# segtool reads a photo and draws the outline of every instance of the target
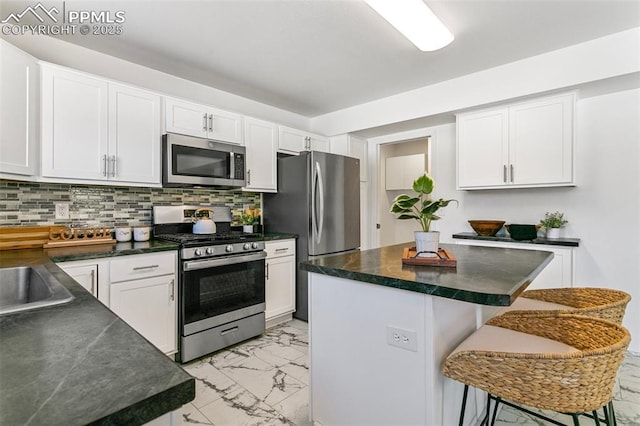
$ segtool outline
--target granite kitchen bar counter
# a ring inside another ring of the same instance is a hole
[[[42,265],[74,295],[75,299],[68,303],[0,316],[0,425],[33,424],[79,425],[84,424],[142,424],[184,405],[195,397],[195,383],[192,377],[129,326],[56,266],[41,249],[5,251],[0,254],[0,267]]]
[[[455,347],[502,306],[509,306],[552,259],[553,253],[535,250],[524,250],[440,244],[457,258],[457,268],[403,265],[401,261],[403,248],[415,245],[406,243],[377,249],[325,257],[302,263],[300,267],[309,272],[309,318],[311,393],[310,405],[311,419],[322,424],[407,424],[440,425],[456,424],[463,386],[442,376],[440,372],[442,362]],[[484,408],[484,395],[478,392],[468,406],[466,425],[478,421]]]

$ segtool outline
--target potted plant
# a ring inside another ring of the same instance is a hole
[[[555,239],[559,238],[560,234],[560,229],[569,222],[564,218],[564,214],[558,211],[552,213],[548,212],[545,213],[545,217],[540,222],[541,227],[545,228],[546,234],[546,239]]]
[[[245,208],[243,212],[240,217],[241,222],[243,226],[243,233],[254,233],[254,225],[259,225],[260,214],[260,210],[258,209]]]
[[[395,214],[399,214],[398,219],[415,219],[420,223],[422,230],[414,232],[417,253],[426,256],[437,256],[430,253],[437,253],[439,245],[439,232],[430,230],[432,221],[439,220],[441,217],[436,214],[439,209],[448,205],[453,201],[457,203],[455,199],[445,200],[441,198],[436,200],[431,199],[430,194],[433,192],[435,184],[433,179],[426,173],[417,178],[413,183],[412,188],[416,194],[412,196],[405,194],[398,195],[394,200],[390,211]]]

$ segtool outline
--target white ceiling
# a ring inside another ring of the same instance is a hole
[[[70,36],[64,40],[278,107],[312,117],[514,61],[631,28],[640,26],[640,0],[554,0],[544,1],[522,0],[425,1],[455,35],[455,40],[441,51],[421,52],[399,34],[361,0],[298,0],[120,1],[66,1],[66,10],[124,10],[126,14],[123,36]]]

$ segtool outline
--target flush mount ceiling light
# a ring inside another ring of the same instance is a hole
[[[452,42],[454,38],[452,34],[422,0],[364,0],[368,5],[379,14],[422,51],[433,51],[441,48]]]

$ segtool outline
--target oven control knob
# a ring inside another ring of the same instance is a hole
[[[244,251],[245,250],[247,250],[251,249],[251,245],[249,243],[245,243],[243,246]]]
[[[202,250],[200,249],[195,249],[194,251],[194,255],[197,256],[201,256],[202,254]]]
[[[228,245],[225,247],[225,251],[228,252],[233,252],[233,247],[232,245]]]
[[[253,243],[251,244],[253,245],[251,245],[253,249],[257,249],[259,248],[259,244],[255,242]]]
[[[211,255],[214,254],[214,249],[212,247],[208,247],[207,249],[206,247],[206,253],[207,255]]]

